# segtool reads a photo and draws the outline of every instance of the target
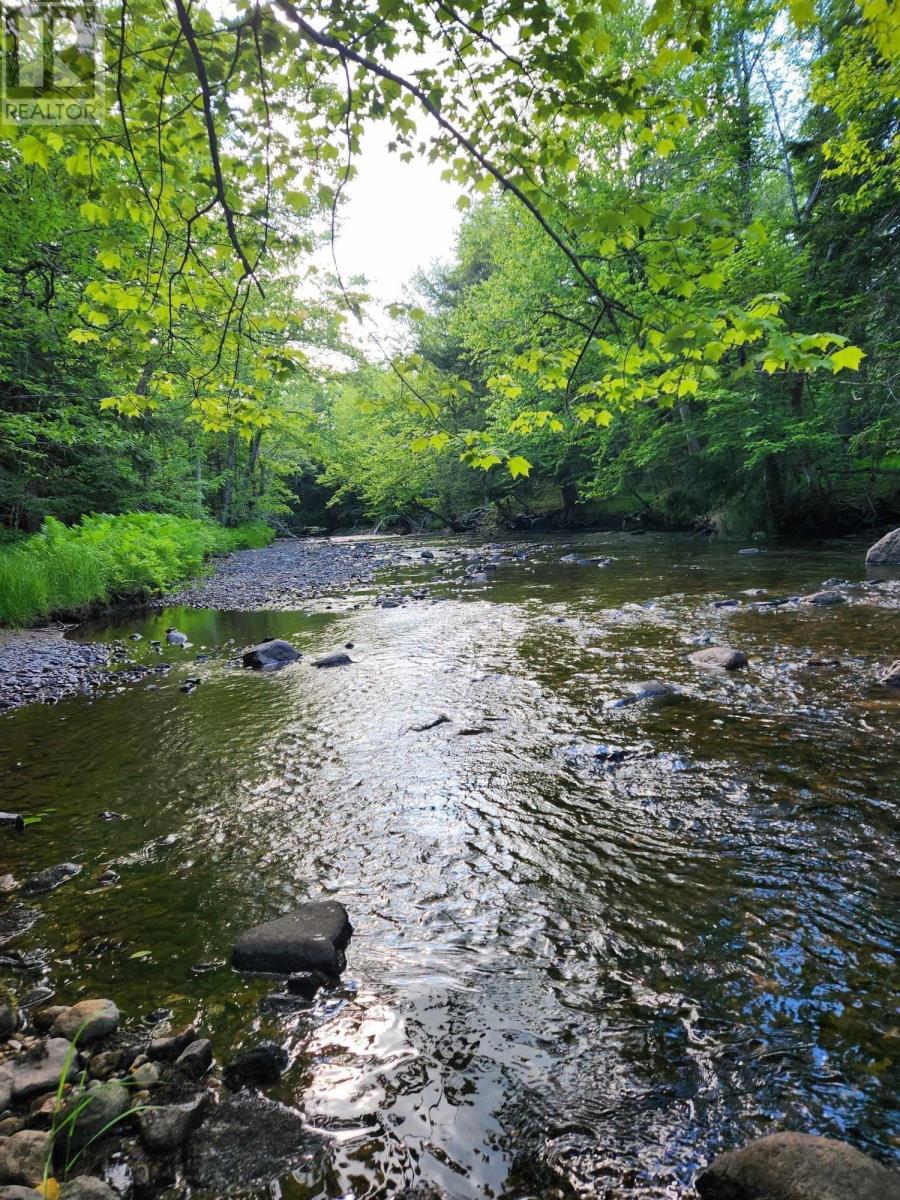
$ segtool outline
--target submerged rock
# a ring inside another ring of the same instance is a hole
[[[301,655],[291,643],[281,639],[267,639],[243,653],[242,660],[244,666],[256,669],[262,669],[282,666],[300,659]]]
[[[266,1085],[276,1083],[288,1066],[288,1053],[282,1046],[272,1042],[266,1042],[240,1051],[226,1066],[223,1073],[224,1083],[235,1092],[245,1085]]]
[[[880,681],[883,685],[894,688],[900,689],[900,660],[897,660],[890,666],[885,674],[881,677]]]
[[[212,1108],[200,1128],[192,1134],[186,1148],[185,1165],[188,1182],[199,1190],[220,1194],[259,1183],[267,1183],[304,1164],[317,1168],[322,1164],[326,1142],[307,1128],[302,1116],[292,1109],[256,1094],[243,1093]]]
[[[697,1191],[703,1200],[900,1200],[900,1174],[889,1170],[848,1144],[841,1141],[799,1133],[777,1133],[757,1140],[742,1149],[721,1154],[697,1179]]]
[[[0,827],[11,827],[17,832],[23,832],[25,827],[24,819],[21,814],[12,812],[0,812]]]
[[[239,938],[232,951],[233,966],[244,970],[288,974],[299,971],[320,970],[331,976],[339,974],[345,967],[344,950],[350,939],[352,929],[347,912],[337,900],[305,904],[295,912],[252,928]]]
[[[168,644],[184,647],[188,644],[188,640],[187,635],[174,628],[170,628],[166,630],[165,639]]]
[[[681,693],[674,686],[659,680],[648,680],[627,684],[629,695],[605,702],[604,709],[617,709],[640,703],[646,703],[665,704],[681,698]]]
[[[900,527],[887,533],[868,550],[866,560],[866,565],[900,565]]]
[[[54,890],[81,873],[83,867],[79,864],[68,862],[55,865],[37,873],[25,881],[22,888],[22,895],[31,895],[43,893]]]
[[[846,603],[846,598],[838,592],[833,590],[822,590],[805,598],[805,603],[822,606],[836,605]]]
[[[743,652],[728,646],[710,647],[695,652],[690,655],[690,660],[694,665],[704,668],[711,668],[731,671],[747,667],[749,660]]]
[[[350,665],[353,661],[347,653],[341,652],[335,652],[313,661],[312,665],[317,668],[328,668],[346,665]]]
[[[411,732],[424,732],[450,722],[450,717],[446,714],[442,713],[430,718],[428,718],[419,723],[411,725],[408,730]]]

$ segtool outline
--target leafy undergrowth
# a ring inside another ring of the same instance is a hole
[[[71,528],[48,516],[41,532],[0,551],[0,624],[21,625],[52,614],[77,611],[91,604],[128,596],[153,595],[203,571],[206,558],[213,553],[267,546],[275,533],[265,524],[248,524],[229,530],[213,522],[153,513],[114,515],[89,515]]]

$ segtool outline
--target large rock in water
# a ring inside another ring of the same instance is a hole
[[[739,1150],[726,1153],[718,1157],[697,1180],[697,1191],[704,1200],[900,1200],[900,1174],[889,1170],[848,1144],[836,1140],[799,1133],[778,1133],[760,1139]]]
[[[338,901],[307,903],[293,913],[252,928],[239,938],[233,949],[232,960],[234,966],[243,970],[288,974],[299,971],[322,971],[333,976],[341,973],[345,965],[343,951],[350,939],[352,929],[347,912]]]
[[[301,655],[292,644],[282,639],[267,639],[243,653],[242,660],[244,666],[259,669],[278,667],[299,660]]]
[[[866,557],[866,565],[900,565],[900,527],[886,534],[868,550]]]
[[[748,658],[744,653],[731,647],[725,646],[721,647],[709,647],[690,654],[690,660],[694,665],[704,668],[711,668],[731,671],[748,666]]]
[[[246,1093],[211,1108],[203,1124],[191,1137],[186,1148],[185,1163],[187,1181],[201,1191],[220,1194],[259,1183],[268,1183],[289,1170],[306,1166],[317,1172],[322,1169],[325,1141],[308,1128],[300,1113],[261,1096]]]

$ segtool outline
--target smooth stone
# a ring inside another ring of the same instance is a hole
[[[338,901],[307,903],[293,913],[253,927],[240,937],[232,950],[232,964],[242,970],[289,974],[299,971],[320,970],[330,975],[339,975],[345,966],[343,951],[350,939],[352,929],[347,912]]]
[[[34,1130],[22,1130],[8,1138],[0,1147],[0,1182],[34,1187],[41,1183],[44,1177],[46,1162],[51,1149],[51,1140],[49,1132]]]
[[[152,1060],[175,1061],[184,1050],[192,1043],[198,1039],[197,1029],[192,1025],[190,1025],[176,1034],[151,1040],[147,1049],[148,1058]]]
[[[900,565],[900,527],[887,533],[867,550],[866,565]]]
[[[120,1017],[119,1011],[114,1002],[108,999],[90,999],[82,1001],[67,1009],[56,1018],[50,1031],[52,1037],[62,1037],[81,1046],[100,1039],[118,1028]]]
[[[23,815],[12,812],[0,812],[0,827],[11,827],[17,832],[23,832],[25,827]]]
[[[86,1092],[72,1094],[63,1107],[63,1119],[73,1118],[65,1127],[65,1133],[57,1135],[54,1147],[54,1156],[59,1156],[59,1162],[65,1162],[71,1151],[80,1149],[99,1136],[112,1134],[120,1120],[129,1109],[131,1101],[128,1089],[119,1081],[111,1081],[88,1088]]]
[[[269,639],[260,643],[243,653],[242,660],[244,666],[256,669],[281,666],[299,660],[301,655],[291,643],[281,639]]]
[[[22,895],[33,895],[52,891],[82,872],[82,865],[74,863],[61,863],[37,873],[25,881],[22,888]]]
[[[141,1089],[151,1088],[159,1082],[160,1078],[160,1068],[155,1062],[147,1061],[133,1068],[130,1075],[135,1087]]]
[[[696,666],[730,671],[740,669],[748,666],[748,658],[743,652],[727,646],[709,647],[695,652],[690,655],[690,661]]]
[[[213,1107],[200,1127],[191,1134],[185,1150],[185,1167],[188,1182],[200,1191],[219,1195],[259,1183],[269,1183],[301,1163],[321,1168],[326,1143],[323,1138],[308,1129],[303,1117],[294,1110],[255,1093],[245,1092]]]
[[[59,1196],[59,1200],[120,1200],[116,1192],[103,1180],[93,1176],[77,1176],[61,1185]]]
[[[744,548],[739,550],[738,554],[743,556],[756,555],[761,553],[761,549],[754,547]]]
[[[211,1043],[206,1039],[197,1039],[188,1045],[177,1059],[175,1065],[182,1073],[193,1079],[200,1079],[207,1073],[212,1063],[213,1055]]]
[[[93,1078],[105,1081],[123,1066],[123,1050],[115,1049],[93,1055],[89,1062],[89,1071]]]
[[[55,1089],[64,1073],[67,1079],[72,1077],[77,1071],[72,1044],[64,1039],[51,1037],[43,1045],[38,1052],[23,1059],[3,1064],[0,1068],[0,1084],[6,1073],[11,1084],[12,1099],[22,1101]]]
[[[346,665],[350,665],[353,661],[347,653],[341,652],[336,652],[313,661],[312,665],[317,668],[328,668]]]
[[[43,1193],[29,1187],[21,1185],[9,1185],[0,1187],[0,1200],[44,1200]]]
[[[288,1066],[288,1054],[284,1047],[273,1042],[266,1042],[240,1051],[225,1067],[223,1073],[224,1082],[233,1092],[245,1085],[266,1085],[276,1083]]]
[[[165,638],[166,642],[171,645],[186,646],[188,642],[187,635],[173,628],[166,630]]]
[[[210,1092],[202,1092],[187,1103],[146,1108],[137,1116],[141,1138],[149,1151],[159,1153],[174,1150],[184,1142],[192,1131],[199,1126],[211,1102]]]
[[[900,1173],[889,1170],[847,1143],[818,1136],[789,1132],[770,1135],[752,1142],[744,1148],[719,1155],[698,1179],[696,1186],[702,1200],[900,1200]]]
[[[821,606],[836,605],[846,603],[846,598],[838,592],[831,590],[824,590],[813,594],[805,598],[805,603]]]

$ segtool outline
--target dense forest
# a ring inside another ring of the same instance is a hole
[[[689,6],[606,0],[601,4],[462,6],[347,7],[337,34],[364,54],[320,37],[288,3],[218,25],[206,11],[175,5],[164,37],[151,6],[127,5],[108,32],[109,111],[103,127],[3,125],[0,143],[0,519],[9,536],[37,531],[48,516],[70,525],[85,514],[157,511],[226,524],[265,520],[284,532],[369,526],[385,528],[632,524],[741,533],[857,531],[900,516],[900,301],[897,30],[889,5],[836,0]],[[406,349],[388,353],[367,331],[365,286],[322,271],[316,255],[338,227],[366,122],[390,122],[398,155],[442,160],[465,211],[453,259],[422,271],[393,312]],[[445,74],[420,63],[404,77],[382,64],[440,53]],[[502,44],[512,24],[521,26],[523,51]]]

